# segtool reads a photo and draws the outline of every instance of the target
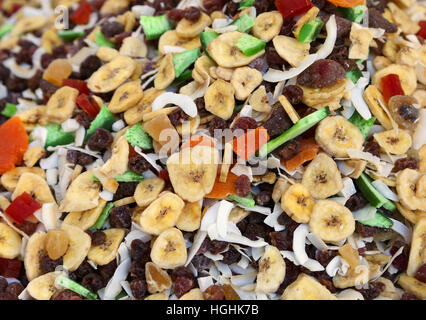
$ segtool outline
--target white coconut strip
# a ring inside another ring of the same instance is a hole
[[[34,68],[36,68],[40,69],[41,67],[41,59],[42,55],[46,52],[43,47],[39,47],[33,54],[32,59],[32,63]]]
[[[224,277],[229,278],[232,276],[232,272],[229,266],[221,262],[217,261],[214,262],[217,268]]]
[[[117,132],[124,128],[126,125],[124,121],[120,119],[120,120],[117,121],[113,123],[112,128],[113,131],[116,132]]]
[[[23,237],[21,240],[21,246],[20,255],[21,259],[24,259],[25,257],[26,247],[28,242],[28,238]]]
[[[244,256],[242,256],[240,260],[237,264],[237,266],[242,268],[244,268],[242,269],[247,268],[247,265],[248,267],[250,261]]]
[[[298,67],[294,68],[292,68],[286,71],[282,71],[273,69],[269,69],[265,74],[263,77],[264,80],[268,82],[274,82],[272,83],[283,81],[297,76],[305,70],[311,65],[318,59],[318,55],[316,54],[311,54],[306,57]]]
[[[77,131],[80,126],[80,124],[74,119],[66,119],[61,125],[63,131],[66,132],[72,132]]]
[[[209,226],[213,224],[217,221],[218,211],[220,206],[220,202],[216,202],[215,204],[208,208],[202,219],[200,227],[201,232],[202,231],[207,231]]]
[[[100,198],[101,198],[106,201],[112,201],[114,196],[115,195],[111,192],[107,190],[104,190],[99,193]]]
[[[198,113],[197,107],[193,101],[189,96],[182,94],[178,94],[170,92],[165,92],[157,97],[152,104],[152,111],[161,110],[165,105],[172,104],[180,107],[187,115],[191,117],[195,117]]]
[[[245,268],[240,267],[236,264],[231,264],[233,265],[230,265],[231,270],[236,274],[237,274],[241,275],[250,273],[256,271],[250,265]]]
[[[205,256],[210,259],[214,261],[219,261],[223,259],[223,255],[219,253],[220,254],[213,254],[208,251],[204,253],[204,257]]]
[[[228,232],[228,233],[225,238],[220,237],[219,240],[224,241],[241,244],[241,245],[245,245],[254,248],[259,247],[263,247],[267,245],[269,245],[261,238],[255,241],[249,239],[239,234]]]
[[[257,212],[262,214],[267,215],[271,214],[271,209],[267,207],[263,207],[258,205],[256,205],[252,208],[247,207],[240,204],[237,204],[237,206],[238,206],[252,212]]]
[[[308,233],[307,236],[308,239],[311,243],[313,245],[319,250],[328,250],[328,246],[327,245],[320,237],[313,233]]]
[[[395,259],[403,252],[404,248],[404,246],[401,246],[395,254],[394,254],[386,265],[375,278],[370,281],[374,281],[376,280],[383,275],[392,264]]]
[[[324,42],[324,43],[321,47],[317,52],[318,59],[324,59],[328,57],[332,52],[334,48],[337,37],[337,27],[336,20],[334,15],[331,15],[326,25],[327,37]]]
[[[39,161],[40,165],[40,167],[44,170],[56,168],[58,167],[58,162],[59,160],[57,152],[53,152],[48,158],[44,158]]]
[[[207,80],[204,81],[202,85],[200,85],[194,93],[190,95],[190,98],[193,100],[195,100],[199,98],[204,97],[206,91],[210,84],[210,77],[208,77]]]
[[[131,8],[132,13],[137,17],[144,16],[150,16],[154,15],[155,11],[155,8],[152,7],[147,5],[136,5]]]
[[[343,105],[343,110],[341,111],[341,115],[347,119],[348,119],[353,115],[355,111],[355,107],[353,105],[350,100],[345,100],[343,99],[341,103],[342,107]],[[347,81],[347,83],[350,83],[350,81]]]
[[[131,299],[135,299],[135,297],[133,295],[130,285],[128,281],[121,281],[120,284],[121,286],[127,294]],[[121,298],[120,300],[122,300]]]
[[[372,183],[373,186],[384,196],[388,199],[394,201],[398,202],[399,200],[398,196],[385,184],[380,180],[374,180]]]
[[[351,167],[352,166],[347,165],[346,161],[337,160],[336,163],[340,172],[345,176],[347,176],[351,174],[355,171],[355,168]]]
[[[96,48],[84,47],[78,51],[75,55],[68,59],[68,62],[72,65],[73,71],[78,72],[80,71],[80,66],[83,61],[88,57],[96,54],[97,50]]]
[[[294,252],[285,250],[282,251],[280,251],[280,252],[284,259],[285,258],[289,260],[294,264],[297,266],[300,265],[295,256]]]
[[[399,221],[392,218],[388,218],[391,220],[392,220],[393,224],[391,228],[393,230],[402,236],[407,244],[411,243],[412,234],[412,230]]]
[[[254,283],[254,280],[255,282],[257,276],[257,272],[256,272],[247,273],[247,274],[232,276],[230,279],[232,284],[233,284],[240,287],[248,285]]]
[[[138,239],[144,242],[145,243],[151,240],[152,238],[153,237],[149,234],[139,229],[133,229],[132,231],[128,233],[126,237],[125,236],[124,241],[128,249],[130,249],[132,241]]]
[[[152,160],[150,156],[142,152],[142,151],[137,145],[134,149],[137,153],[146,159],[153,167],[153,168],[159,172],[163,169],[157,164],[155,160]]]
[[[1,82],[0,84],[0,99],[3,99],[7,97],[8,93],[8,91],[6,87]]]
[[[342,179],[343,183],[343,189],[339,191],[339,193],[338,194],[346,198],[348,198],[357,192],[356,190],[352,179],[348,177],[346,177]]]
[[[188,50],[182,47],[176,46],[165,45],[163,48],[165,54],[172,53],[180,53],[185,51]]]
[[[278,222],[278,218],[281,214],[283,211],[280,205],[279,204],[275,204],[273,212],[265,218],[264,223],[269,226],[274,228],[275,231],[281,231],[285,229],[285,226],[279,224]]]
[[[113,276],[109,281],[105,288],[103,299],[104,300],[114,300],[117,295],[121,292],[122,288],[122,287],[120,283],[126,279],[130,269],[131,263],[131,259],[127,259],[121,263],[117,268],[115,271]]]
[[[52,168],[54,169],[50,169],[46,170],[46,180],[49,186],[53,186],[57,184],[58,180],[59,172],[57,168]]]
[[[198,251],[207,235],[207,232],[199,230],[196,234],[195,234],[193,243],[188,253],[188,256],[185,266],[189,266],[188,265],[191,261]]]
[[[212,276],[208,276],[204,277],[201,277],[196,280],[198,280],[198,284],[201,291],[204,291],[209,287],[214,284]]]
[[[117,265],[121,264],[124,261],[131,258],[129,249],[123,241],[119,246],[116,257]]]
[[[252,254],[253,259],[256,261],[257,261],[261,258],[264,253],[264,247],[259,247],[261,248],[252,248],[251,252]]]
[[[339,300],[365,300],[363,296],[359,291],[352,289],[346,289],[336,294]]]
[[[363,77],[358,80],[358,81],[356,85],[351,91],[351,101],[354,107],[362,117],[366,120],[370,119],[372,115],[368,106],[364,99],[363,94],[365,88],[369,83],[368,79],[367,79]]]
[[[313,272],[323,271],[324,269],[324,268],[318,261],[309,258],[303,265],[304,267]]]
[[[300,224],[295,230],[293,236],[293,244],[292,248],[298,263],[303,265],[309,258],[305,250],[305,239],[309,232],[309,226],[306,224]]]
[[[420,149],[425,143],[426,145],[426,109],[422,108],[420,111],[420,118],[417,125],[416,129],[413,135],[413,140],[412,147],[416,150]]]
[[[42,222],[47,230],[56,229],[58,226],[58,210],[57,212],[58,207],[57,207],[56,203],[45,203],[42,205],[41,214]]]

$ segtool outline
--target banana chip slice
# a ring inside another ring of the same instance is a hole
[[[281,14],[277,11],[271,11],[269,12],[263,12],[257,16],[254,22],[254,26],[252,27],[252,31],[254,36],[267,42],[271,40],[280,33],[283,22],[283,18]]]
[[[183,235],[181,231],[175,228],[171,228],[162,232],[155,240],[152,246],[151,253],[150,255],[153,263],[163,269],[173,269],[180,266],[184,265],[187,259],[187,251],[185,241]]]
[[[91,247],[87,255],[88,259],[92,261],[98,265],[105,265],[109,263],[114,260],[117,254],[119,246],[123,239],[125,235],[124,229],[113,228],[111,229],[102,230],[106,236],[104,243]]]

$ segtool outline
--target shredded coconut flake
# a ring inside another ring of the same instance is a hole
[[[190,97],[186,95],[169,92],[165,92],[157,97],[152,104],[152,111],[160,110],[168,104],[172,104],[180,107],[187,115],[191,117],[195,117],[198,113],[197,107],[193,101]]]

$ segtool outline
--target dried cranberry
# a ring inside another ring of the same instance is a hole
[[[16,63],[20,64],[25,63],[31,65],[32,65],[32,57],[34,53],[37,49],[37,46],[33,45],[34,44],[30,43],[31,45],[27,47],[22,47],[21,49],[15,56]]]
[[[300,148],[300,142],[299,142],[296,140],[291,140],[283,145],[282,149],[279,151],[279,155],[281,159],[281,160],[285,161],[290,159],[292,158],[299,152]]]
[[[386,287],[385,284],[384,284],[380,282],[374,282],[369,284],[369,288],[360,290],[360,292],[364,297],[367,300],[372,300],[378,297],[380,294],[385,288]]]
[[[312,4],[320,9],[322,9],[324,6],[326,1],[324,0],[311,0]]]
[[[167,16],[169,20],[174,20],[172,21],[178,22],[184,18],[185,16],[185,11],[180,9],[176,9],[176,8],[169,11],[168,10]]]
[[[292,126],[292,123],[290,119],[284,109],[280,106],[276,107],[274,107],[269,117],[265,123],[264,122],[263,127],[267,130],[268,134],[271,138],[275,137],[279,135],[286,130]]]
[[[102,231],[100,230],[98,230],[91,234],[92,244],[92,245],[97,246],[101,245],[105,242],[106,238],[106,234]]]
[[[258,205],[263,206],[267,205],[271,200],[272,198],[272,193],[269,191],[261,191],[256,195],[255,200]]]
[[[206,237],[203,241],[201,245],[196,254],[198,255],[199,254],[203,254],[207,252],[210,245],[210,243],[211,241],[209,237]]]
[[[138,182],[121,182],[113,197],[113,201],[119,200],[124,198],[133,196],[135,192]]]
[[[353,212],[361,209],[365,207],[368,203],[368,201],[364,198],[362,194],[358,193],[357,193],[353,195],[346,201],[345,206],[350,210]]]
[[[142,299],[145,297],[147,290],[147,285],[145,281],[140,279],[135,279],[130,282],[130,287],[134,297],[137,299]]]
[[[201,97],[194,100],[195,105],[196,103],[197,109],[197,110],[201,111],[205,109],[205,102],[203,97]]]
[[[426,264],[423,264],[417,271],[415,277],[418,280],[424,283],[426,283]]]
[[[63,260],[62,257],[56,260],[54,260],[50,259],[48,255],[45,255],[40,258],[40,267],[42,274],[44,274],[55,271],[55,268],[63,264]]]
[[[362,224],[358,222],[356,224],[356,232],[360,234],[361,236],[366,238],[369,237],[373,237],[376,235],[377,231],[377,229],[373,227]]]
[[[377,157],[380,157],[380,145],[376,142],[372,140],[369,140],[365,145],[363,150],[364,152],[368,152],[372,154]]]
[[[124,32],[124,26],[120,23],[116,21],[107,21],[103,23],[101,27],[101,32],[105,37],[110,38],[111,38],[120,33]]]
[[[92,56],[88,56],[81,64],[80,67],[81,79],[85,79],[89,78],[92,74],[100,68],[102,64],[101,60],[95,55],[90,55]]]
[[[138,154],[135,155],[131,157],[130,156],[128,167],[129,165],[129,170],[133,171],[137,173],[141,174],[148,170],[150,167],[150,165],[148,161],[143,157]]]
[[[172,280],[174,281],[179,277],[185,277],[190,279],[194,279],[194,276],[192,272],[188,267],[181,266],[172,270],[171,275]]]
[[[227,122],[223,119],[219,117],[216,117],[212,119],[209,125],[209,132],[212,137],[216,136],[215,135],[215,130],[219,130],[221,131],[227,128],[228,127]],[[223,132],[219,132],[220,134]]]
[[[295,85],[289,85],[285,87],[284,86],[282,93],[287,98],[289,102],[293,105],[299,104],[302,100],[303,94],[303,89]]]
[[[225,250],[227,248],[228,244],[227,242],[216,240],[214,240],[209,242],[208,251],[213,254],[218,254]]]
[[[401,300],[421,300],[418,297],[411,293],[407,292],[403,293],[403,294],[401,298]]]
[[[8,283],[6,279],[2,277],[0,277],[0,293],[4,293],[8,285]]]
[[[201,11],[196,7],[190,7],[186,9],[185,10],[185,19],[186,19],[192,22],[196,22],[200,19],[201,15]]]
[[[169,117],[170,121],[173,126],[177,126],[182,124],[185,121],[189,119],[189,116],[180,108],[178,108],[170,113],[168,117]]]
[[[208,13],[219,10],[221,11],[224,6],[226,2],[225,0],[202,0],[203,7],[205,8]]]
[[[178,276],[180,277],[177,277],[174,283],[174,291],[175,295],[179,298],[194,287],[194,280],[191,278],[186,277],[182,276]]]
[[[292,239],[289,239],[286,234],[285,232],[271,232],[269,235],[271,240],[271,244],[276,247],[280,250],[292,250]]]
[[[351,71],[358,68],[356,61],[349,59],[348,58],[348,54],[349,52],[347,47],[341,47],[339,48],[335,48],[331,54],[328,59],[329,59],[333,60],[337,62],[343,67],[346,72]]]
[[[345,71],[342,66],[338,63],[332,60],[326,59],[322,59],[315,62],[298,76],[297,81],[301,85],[314,88],[323,88],[332,86],[344,79],[346,75]]]
[[[251,185],[250,180],[248,176],[243,174],[238,177],[235,182],[235,188],[238,196],[243,197],[245,197],[249,195],[251,188],[250,190]]]
[[[113,139],[112,135],[108,130],[101,128],[97,128],[94,133],[89,139],[87,143],[88,146],[91,150],[96,151],[102,151],[109,147],[113,141]]]
[[[130,210],[128,206],[120,206],[112,209],[109,219],[111,226],[115,227],[116,228],[130,228],[132,220],[131,219],[131,214]]]
[[[225,299],[225,295],[222,287],[217,285],[210,285],[203,293],[204,299],[207,300],[223,300]]]
[[[67,289],[66,289],[54,294],[51,298],[51,300],[83,300],[83,298],[75,292],[71,290]]]
[[[287,287],[296,280],[300,273],[300,269],[296,266],[290,260],[286,259],[283,260],[285,260],[286,268],[285,277],[278,290],[278,293],[281,294],[285,289]]]
[[[292,219],[284,212],[277,218],[278,223],[286,227],[286,231],[288,232],[290,237],[291,237],[292,239],[294,230],[300,225]]]
[[[81,284],[85,287],[93,292],[96,292],[103,287],[103,281],[102,277],[98,274],[94,273],[89,273],[83,277],[82,282]]]
[[[89,164],[93,163],[94,160],[93,157],[85,153],[75,150],[68,150],[67,153],[66,157],[67,161],[73,164],[77,164],[83,166],[89,165]]]
[[[372,8],[368,10],[368,15],[369,27],[374,28],[379,28],[384,29],[386,33],[394,33],[398,31],[398,29],[396,25],[390,22],[377,10],[373,8]]]

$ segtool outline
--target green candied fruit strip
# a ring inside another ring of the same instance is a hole
[[[228,198],[237,202],[248,208],[252,208],[255,206],[255,202],[251,194],[249,196],[245,197],[241,197],[235,194],[230,194],[232,195],[228,195]]]
[[[57,283],[63,287],[70,290],[75,292],[80,295],[90,300],[97,300],[98,296],[83,286],[72,280],[68,278],[62,276],[57,279]]]
[[[173,81],[172,85],[176,86],[180,86],[187,81],[192,79],[192,69],[187,69],[189,70],[186,70],[177,78]]]
[[[330,114],[329,107],[327,106],[317,111],[316,111],[301,119],[294,125],[290,128],[282,133],[281,135],[274,139],[263,145],[259,151],[259,156],[264,157],[271,152],[283,144],[292,139],[300,135],[310,129],[320,121],[325,118]]]
[[[152,139],[149,135],[143,128],[141,123],[138,123],[130,128],[126,131],[125,136],[127,140],[133,147],[137,146],[141,148],[142,149],[147,150],[152,149],[153,145],[152,143]]]
[[[393,221],[388,218],[381,213],[380,212],[376,212],[375,217],[372,219],[367,220],[359,221],[358,222],[365,225],[373,227],[385,228],[388,229],[392,227],[393,225]]]
[[[102,47],[106,47],[115,48],[115,44],[111,42],[99,31],[96,35],[95,41],[98,46]]]
[[[265,46],[266,46],[266,42],[250,35],[246,34],[245,34],[238,40],[237,45],[238,49],[242,51],[246,56],[252,56],[263,50],[264,50]]]
[[[92,121],[90,126],[86,134],[86,140],[90,138],[92,136],[96,129],[101,128],[108,130],[112,130],[112,126],[115,121],[116,123],[116,120],[112,113],[108,110],[107,106],[103,105],[101,109],[95,119]]]
[[[238,11],[239,9],[239,11],[249,8],[254,5],[255,0],[243,0],[245,1],[241,1],[240,4]]]
[[[218,37],[220,34],[216,32],[212,31],[207,31],[205,32],[201,32],[200,35],[200,40],[203,51],[206,52],[207,48],[207,47],[211,41]]]
[[[353,114],[349,119],[349,121],[359,128],[361,132],[364,137],[364,140],[368,135],[368,134],[372,127],[376,119],[375,117],[371,117],[370,119],[366,120],[355,110]]]
[[[76,38],[79,37],[83,36],[84,32],[84,31],[65,30],[64,30],[62,30],[58,32],[58,36],[63,39],[66,40],[71,40]]]
[[[246,32],[250,30],[254,25],[254,19],[249,16],[246,13],[235,20],[231,25],[235,25],[238,27],[237,31],[242,32]]]
[[[109,203],[106,204],[100,215],[95,223],[90,229],[91,231],[95,231],[102,228],[109,216],[111,212],[114,207],[114,204],[109,202]]]
[[[123,290],[115,297],[115,300],[118,300],[124,297],[128,296],[126,292]]]
[[[307,42],[311,42],[314,41],[320,32],[324,24],[324,22],[319,18],[315,18],[309,22],[304,25],[303,26],[299,33],[298,37],[298,41],[303,43]]]
[[[115,176],[114,179],[115,180],[118,182],[140,182],[144,180],[144,176],[135,172],[131,171],[126,171],[126,172],[120,175]],[[94,175],[93,176],[93,180],[98,181],[99,181],[99,178]]]
[[[0,28],[0,39],[7,34],[13,29],[13,24],[6,24]]]
[[[47,136],[45,144],[45,148],[52,146],[64,145],[69,144],[73,142],[75,138],[72,132],[64,132],[60,124],[50,124],[43,127],[47,129]]]
[[[147,40],[154,40],[160,38],[162,34],[164,34],[166,31],[171,30],[171,25],[166,15],[162,15],[160,16],[141,16],[140,19],[140,23],[142,26],[145,35]]]
[[[187,50],[180,53],[176,54],[173,56],[173,60],[175,71],[175,77],[177,78],[182,75],[183,72],[192,64],[196,61],[201,54],[200,49],[198,48],[194,48],[196,49]]]
[[[363,5],[358,5],[353,7],[347,8],[339,7],[338,9],[340,13],[341,13],[343,17],[353,22],[357,23],[361,23],[367,10],[367,8]]]
[[[346,78],[350,79],[355,85],[362,76],[363,76],[361,70],[358,68],[355,69],[347,72],[346,73]]]
[[[363,195],[369,202],[373,206],[377,208],[383,207],[388,210],[393,211],[396,209],[396,205],[385,197],[372,185],[369,177],[364,173],[362,173],[359,178],[355,180],[355,183]]]
[[[14,104],[10,103],[6,103],[6,105],[1,114],[7,117],[13,117],[17,111],[17,106]]]

